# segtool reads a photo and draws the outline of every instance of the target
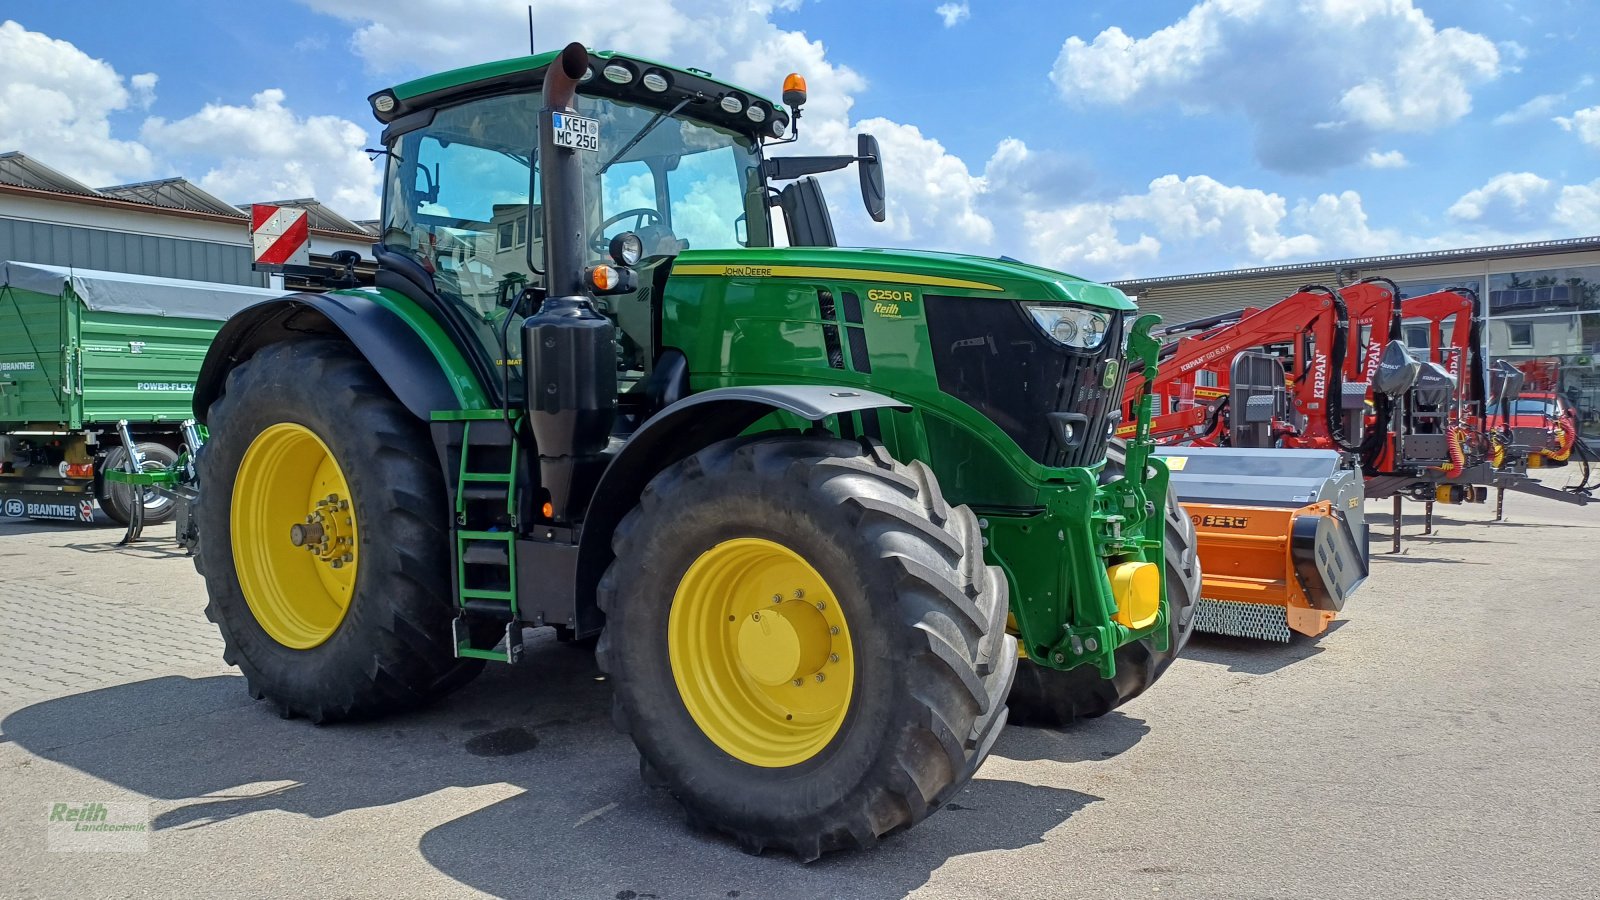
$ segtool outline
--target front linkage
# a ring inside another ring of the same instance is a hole
[[[1031,659],[1050,668],[1065,670],[1092,663],[1107,680],[1116,674],[1115,650],[1130,642],[1148,638],[1158,653],[1170,649],[1169,608],[1164,561],[1164,536],[1169,474],[1165,462],[1152,454],[1151,421],[1153,406],[1148,390],[1138,408],[1136,434],[1127,442],[1124,472],[1102,484],[1095,469],[1069,468],[1064,483],[1052,484],[1043,491],[1045,514],[1025,519],[991,519],[999,538],[1022,552],[1009,557],[1043,561],[1059,570],[1042,582],[1058,585],[1059,593],[1047,591],[1045,596],[1025,596],[1012,605],[1023,649]],[[1148,333],[1161,320],[1153,313],[1136,319],[1128,343],[1128,361],[1139,361],[1153,383],[1160,344]],[[1106,390],[1117,389],[1118,379],[1112,372]],[[1018,584],[1041,583],[1032,579],[1016,579]],[[1059,597],[1071,598],[1070,605],[1056,602]]]
[[[139,502],[131,503],[129,521],[124,534],[118,545],[127,545],[138,539],[144,526],[144,506],[142,495],[147,492],[170,498],[176,503],[176,540],[188,553],[193,554],[198,537],[190,507],[198,495],[199,485],[194,463],[195,457],[207,437],[206,428],[190,418],[180,425],[184,439],[184,450],[171,466],[150,468],[134,439],[127,420],[118,421],[118,433],[127,452],[125,469],[110,469],[102,474],[106,482],[126,485],[141,495]]]

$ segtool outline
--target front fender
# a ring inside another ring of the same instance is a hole
[[[359,350],[410,413],[425,421],[434,410],[464,408],[475,404],[459,378],[453,380],[413,325],[374,296],[361,293],[297,293],[251,305],[230,318],[214,338],[196,380],[193,405],[196,418],[204,424],[210,405],[223,393],[228,373],[268,344],[315,335],[341,336]]]
[[[831,416],[871,409],[909,409],[907,404],[888,396],[864,390],[808,385],[765,385],[713,389],[688,396],[655,414],[636,430],[603,474],[588,506],[581,534],[578,565],[577,603],[593,605],[598,584],[612,558],[611,539],[616,527],[637,502],[647,484],[658,473],[715,442],[737,436],[766,415],[776,412],[789,413],[816,422]]]

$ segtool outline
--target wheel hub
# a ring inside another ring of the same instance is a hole
[[[306,650],[322,644],[336,632],[355,594],[357,571],[356,547],[360,545],[359,524],[349,482],[329,446],[314,431],[298,423],[282,422],[267,426],[246,448],[234,479],[231,514],[233,565],[239,586],[259,626],[270,638],[291,649]]]
[[[313,508],[304,521],[290,526],[289,539],[292,545],[304,548],[320,561],[336,569],[354,562],[354,538],[348,533],[353,523],[349,502],[334,492],[324,497],[317,499]]]
[[[668,650],[674,681],[687,710],[708,739],[735,758],[752,765],[777,768],[798,764],[822,751],[840,730],[850,709],[855,673],[850,631],[840,604],[828,583],[801,555],[783,544],[766,539],[740,538],[720,543],[703,552],[686,570],[674,595],[668,626]]]
[[[770,609],[754,611],[745,617],[737,632],[738,662],[752,678],[764,685],[775,686],[790,682],[800,685],[824,667],[832,650],[828,623],[814,607],[802,601],[792,600]]]

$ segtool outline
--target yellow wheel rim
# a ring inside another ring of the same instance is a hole
[[[262,431],[245,451],[234,486],[231,515],[233,557],[240,586],[256,620],[270,637],[289,648],[308,649],[326,642],[343,620],[355,588],[359,546],[356,517],[349,484],[327,445],[310,429],[295,423],[278,423]]]
[[[727,754],[752,765],[775,768],[795,765],[815,756],[835,737],[849,710],[855,673],[848,623],[835,595],[817,571],[799,555],[783,545],[763,539],[743,538],[723,542],[702,553],[689,567],[675,592],[668,621],[668,649],[674,681],[689,713],[705,735]]]

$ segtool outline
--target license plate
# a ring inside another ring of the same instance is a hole
[[[554,144],[559,147],[596,152],[599,148],[599,123],[597,119],[562,113],[552,113],[552,120]]]

